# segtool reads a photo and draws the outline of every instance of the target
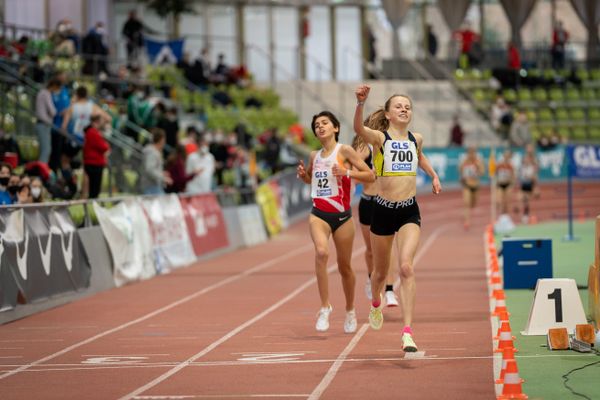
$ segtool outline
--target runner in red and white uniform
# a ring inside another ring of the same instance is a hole
[[[332,311],[332,307],[329,301],[327,263],[329,255],[328,239],[332,236],[336,249],[337,261],[346,300],[346,316],[343,329],[347,333],[355,332],[357,327],[356,316],[354,308],[355,277],[351,265],[354,230],[350,206],[351,194],[351,178],[366,182],[372,182],[376,179],[374,174],[352,147],[337,143],[341,124],[331,112],[323,111],[313,117],[311,125],[313,132],[321,143],[322,148],[311,153],[307,168],[301,160],[297,170],[298,178],[311,185],[311,195],[313,199],[313,207],[309,218],[310,232],[315,248],[315,268],[321,304],[316,325],[316,331],[326,331],[329,327],[329,317]]]

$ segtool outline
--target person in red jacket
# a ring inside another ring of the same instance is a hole
[[[519,50],[515,44],[514,42],[510,41],[508,44],[508,68],[514,71],[517,71],[521,69],[521,58]]]
[[[86,128],[85,132],[83,148],[83,159],[84,169],[88,179],[89,185],[89,198],[97,198],[100,192],[102,182],[103,170],[107,163],[107,154],[110,150],[110,146],[103,136],[101,131],[103,120],[102,115],[93,115],[90,119],[90,125]]]

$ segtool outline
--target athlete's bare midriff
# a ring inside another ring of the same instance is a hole
[[[376,181],[377,185],[378,195],[386,200],[395,201],[402,201],[414,197],[416,194],[416,176],[378,176]]]

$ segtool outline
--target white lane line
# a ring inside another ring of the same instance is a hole
[[[35,368],[29,369],[24,372],[46,372],[69,371],[91,371],[111,369],[121,370],[147,368],[166,368],[175,366],[178,362],[166,362],[146,363],[142,362],[137,364],[131,363],[125,363],[117,365],[96,365],[68,364],[46,364]],[[335,359],[313,359],[311,360],[290,360],[282,361],[278,360],[262,361],[222,361],[194,362],[186,366],[199,368],[206,367],[215,367],[262,366],[296,364],[330,364],[335,362]],[[408,359],[403,357],[346,358],[345,363],[399,362],[432,361],[450,361],[481,360],[494,359],[494,355],[484,356],[448,356],[428,355],[423,357],[412,359]],[[592,353],[588,354],[580,353],[582,354],[564,355],[559,356],[564,357],[585,359],[598,357]],[[541,358],[558,357],[554,354],[544,355],[537,355],[519,356],[515,355],[516,359],[529,358]],[[12,365],[0,365],[0,368],[5,367],[14,367],[18,365],[10,364]]]
[[[342,352],[327,372],[324,377],[319,384],[313,391],[307,400],[314,400],[319,399],[322,394],[333,380],[338,371],[341,367],[347,356],[354,348],[358,343],[367,330],[369,326],[368,324],[363,324],[359,330],[350,342]]]
[[[142,386],[130,393],[120,398],[120,400],[128,400],[133,398],[164,381],[209,352],[236,335],[245,329],[266,316],[291,300],[307,288],[316,282],[316,277],[313,277],[300,286],[291,293],[265,310],[228,333],[202,350],[165,373],[161,375],[145,385]],[[366,248],[364,246],[354,252],[352,259],[365,252]],[[328,274],[337,269],[337,262],[327,269]]]
[[[260,264],[239,274],[232,276],[180,299],[154,311],[135,319],[103,332],[67,347],[59,351],[37,360],[16,369],[4,373],[0,375],[0,380],[4,379],[11,376],[64,354],[103,337],[119,331],[160,314],[196,298],[197,297],[212,291],[230,283],[238,280],[277,264],[286,259],[313,248],[313,244],[311,243],[292,251]]]
[[[135,399],[142,400],[163,400],[206,399],[234,398],[306,398],[309,394],[230,394],[228,395],[174,395],[152,396],[136,396]]]

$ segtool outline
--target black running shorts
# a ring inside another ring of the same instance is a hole
[[[421,226],[421,220],[420,211],[415,197],[397,202],[390,201],[377,196],[373,202],[373,211],[370,231],[376,235],[385,236],[393,235],[404,225],[411,223]]]

